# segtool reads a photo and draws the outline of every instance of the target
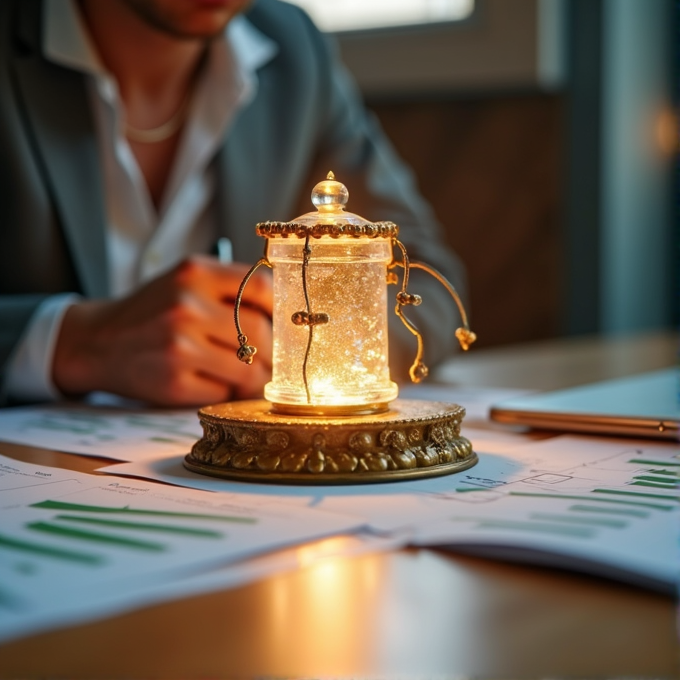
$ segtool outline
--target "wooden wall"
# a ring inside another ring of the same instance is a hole
[[[563,208],[563,100],[559,95],[517,94],[499,96],[459,98],[447,101],[436,100],[368,102],[403,158],[412,166],[418,176],[422,193],[433,205],[451,244],[467,264],[469,284],[471,325],[479,336],[478,347],[556,337],[561,329],[563,292],[560,288],[562,278],[561,235]]]

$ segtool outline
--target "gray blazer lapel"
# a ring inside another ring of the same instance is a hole
[[[13,60],[18,87],[22,97],[27,125],[34,139],[36,151],[42,160],[47,184],[65,233],[85,294],[95,297],[106,296],[109,290],[105,236],[104,203],[96,134],[85,81],[82,75],[43,60],[40,44],[40,3],[33,1],[20,4],[18,32],[25,49]]]
[[[286,87],[285,74],[278,71],[278,60],[274,58],[258,72],[259,81],[256,95],[253,101],[239,113],[228,132],[224,145],[217,158],[218,184],[218,198],[221,214],[221,231],[232,240],[235,260],[251,264],[261,257],[264,249],[264,240],[255,235],[255,227],[258,222],[270,220],[288,221],[298,216],[295,211],[299,201],[299,189],[309,170],[307,159],[311,139],[281,138],[281,126],[272,124],[280,113],[280,106],[293,106],[286,99]]]
[[[266,150],[261,147],[258,136],[253,129],[252,122],[240,114],[228,134],[227,139],[217,157],[218,193],[217,197],[219,209],[221,232],[232,241],[234,252],[234,259],[241,262],[253,263],[262,256],[264,249],[264,241],[255,235],[255,228],[257,222],[275,218],[269,210],[271,205],[267,194],[274,179],[269,176],[258,176],[257,169],[261,170],[266,167]]]

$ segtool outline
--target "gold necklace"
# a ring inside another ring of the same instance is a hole
[[[133,127],[127,120],[125,124],[126,132],[126,137],[131,141],[148,144],[157,143],[165,140],[173,136],[180,128],[185,120],[188,107],[189,95],[187,94],[178,108],[166,122],[158,126],[152,128],[142,129]]]

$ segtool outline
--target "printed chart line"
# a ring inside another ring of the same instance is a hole
[[[24,552],[46,557],[70,561],[96,566],[103,564],[105,560],[102,556],[94,554],[70,550],[47,545],[40,543],[17,539],[7,536],[0,535],[0,549]]]
[[[28,507],[66,511],[114,514],[140,515],[162,517],[212,520],[228,522],[234,522],[250,524],[258,523],[258,519],[254,517],[241,517],[211,514],[135,509],[127,507],[118,508],[103,506],[80,504],[49,500],[32,504]]]
[[[511,491],[508,495],[515,496],[532,497],[549,498],[561,500],[572,500],[594,502],[599,502],[643,507],[656,510],[667,511],[675,510],[677,506],[672,505],[631,500],[626,500],[602,497],[596,497],[592,495],[569,495],[542,493],[523,492]],[[654,496],[657,498],[664,498],[659,496]]]
[[[645,519],[649,517],[649,513],[641,510],[616,508],[596,506],[577,505],[579,504],[568,507],[570,511],[613,515],[634,517],[636,518]]]
[[[632,459],[627,462],[630,463],[635,464],[650,465],[666,467],[680,467],[680,462],[674,463],[676,462],[654,460],[638,459]]]
[[[655,499],[667,501],[680,501],[680,498],[675,498],[667,496],[663,496],[658,494],[635,492],[627,491],[616,489],[611,489],[595,488],[592,493],[599,494],[609,494],[636,498]]]
[[[149,541],[143,541],[115,535],[105,534],[99,532],[87,531],[62,526],[45,521],[38,521],[29,523],[25,525],[27,529],[61,537],[89,542],[108,544],[120,547],[153,552],[163,552],[167,550],[167,546],[161,543]]]
[[[175,534],[205,538],[223,538],[224,534],[214,530],[203,529],[173,525],[166,525],[162,524],[129,522],[117,520],[110,520],[93,517],[85,517],[70,515],[58,515],[53,519],[62,521],[87,524],[108,528],[112,528],[125,529],[135,531],[145,531]]]
[[[665,473],[670,474],[674,477],[670,479],[661,475],[638,475],[634,477],[635,480],[646,481],[668,485],[676,487],[680,484],[680,478],[673,473]]]
[[[631,482],[631,486],[639,486],[643,487],[660,489],[669,490],[674,490],[679,488],[677,483],[661,483],[649,481],[642,481],[636,478],[636,481]]]
[[[556,523],[498,519],[463,517],[451,517],[450,520],[456,522],[474,522],[477,529],[495,529],[517,531],[522,531],[549,534],[579,538],[591,538],[595,536],[595,531],[589,527],[577,526],[572,526]]]
[[[553,521],[578,524],[583,524],[591,526],[598,526],[607,528],[620,529],[626,528],[630,523],[622,520],[599,518],[594,518],[583,516],[560,515],[551,513],[533,513],[529,516],[533,519],[548,521]]]

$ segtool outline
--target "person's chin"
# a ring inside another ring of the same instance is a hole
[[[186,28],[187,37],[200,37],[209,38],[219,34],[233,17],[241,12],[250,4],[249,0],[189,0],[194,10]]]
[[[192,4],[200,7],[211,8],[215,8],[217,9],[222,8],[227,9],[240,6],[243,3],[233,0],[191,0]]]
[[[229,14],[234,14],[243,10],[250,2],[250,0],[188,0],[193,7],[207,11],[214,11],[218,12],[223,11]]]
[[[219,36],[224,30],[226,26],[238,12],[226,12],[214,13],[210,13],[206,16],[196,16],[178,26],[162,26],[161,30],[168,33],[176,38],[188,40],[208,40]]]

